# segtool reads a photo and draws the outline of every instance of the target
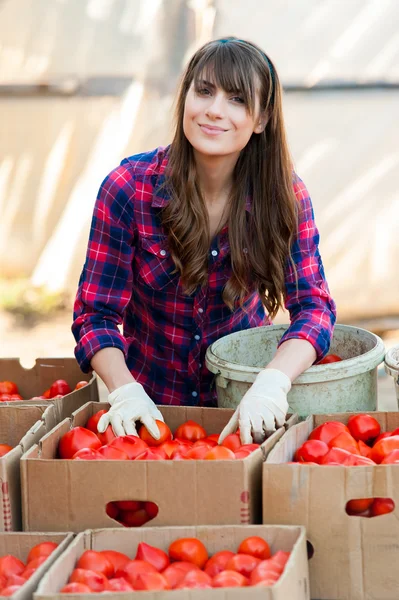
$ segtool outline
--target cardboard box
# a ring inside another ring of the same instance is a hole
[[[399,594],[399,465],[385,465],[352,467],[280,464],[292,460],[295,451],[307,438],[315,427],[327,421],[336,420],[346,423],[353,412],[327,415],[315,415],[292,427],[277,444],[267,458],[263,468],[263,523],[296,524],[305,526],[308,540],[313,546],[314,554],[309,563],[311,596],[321,600],[360,600],[374,598],[380,600],[398,600]],[[347,502],[353,498],[390,497],[396,502],[394,513],[372,518],[366,518],[347,515],[345,509]],[[372,412],[373,416],[380,422],[382,431],[389,431],[399,427],[399,413]]]
[[[26,369],[22,366],[18,358],[1,358],[0,363],[0,380],[11,380],[17,384],[20,392],[24,399],[23,401],[12,402],[13,405],[20,405],[28,403],[41,405],[43,401],[46,405],[50,403],[54,405],[57,423],[70,416],[77,409],[88,402],[93,401],[97,402],[99,398],[96,374],[85,374],[81,371],[75,358],[38,358],[32,368]],[[72,389],[80,381],[88,381],[90,384],[63,397],[63,398],[39,401],[32,401],[28,398],[42,395],[52,384],[56,379],[65,379]]]
[[[0,509],[0,531],[17,531],[22,529],[21,500],[20,469],[20,458],[33,444],[37,444],[41,438],[56,425],[55,407],[47,403],[41,406],[33,405],[29,406],[18,403],[0,403],[0,443],[11,445],[14,448],[0,459],[1,500]]]
[[[42,577],[54,562],[66,549],[73,538],[73,534],[61,533],[2,533],[0,536],[0,556],[11,554],[17,557],[25,563],[29,552],[32,547],[42,542],[51,541],[60,544],[51,554],[48,558],[16,593],[11,596],[12,600],[31,600],[33,592],[35,591]]]
[[[74,413],[72,420],[65,420],[41,440],[40,444],[26,453],[21,462],[24,530],[37,530],[60,529],[78,532],[87,528],[114,527],[120,524],[106,515],[105,509],[108,502],[119,500],[153,501],[160,507],[157,517],[151,521],[151,525],[232,524],[261,522],[261,489],[262,463],[267,454],[284,432],[283,428],[276,432],[257,450],[243,460],[221,461],[80,461],[55,459],[59,440],[72,426],[84,426],[91,415],[109,405],[105,403],[89,403]],[[173,432],[181,424],[190,419],[204,426],[208,434],[220,433],[234,412],[230,409],[184,407],[168,407],[160,407],[166,422]],[[297,416],[291,418],[290,424],[297,421]],[[51,481],[51,486],[43,483]]]
[[[197,598],[201,600],[223,600],[248,598],[252,600],[305,600],[309,598],[308,569],[306,550],[306,538],[304,529],[299,527],[253,526],[199,526],[195,527],[147,528],[132,530],[111,529],[107,530],[87,531],[78,535],[72,543],[54,564],[42,580],[34,596],[34,600],[61,600],[65,597],[58,592],[66,584],[78,558],[86,549],[102,550],[111,549],[126,553],[129,557],[134,558],[138,543],[143,541],[167,551],[171,542],[181,537],[198,537],[205,545],[210,556],[218,551],[227,549],[236,551],[240,542],[249,536],[255,535],[263,537],[270,544],[273,554],[278,550],[291,551],[291,555],[281,578],[274,586],[258,588],[254,587],[238,588],[157,591],[143,593],[143,598],[150,600],[181,600],[189,598]],[[89,598],[103,600],[103,594],[91,594]],[[121,598],[121,593],[112,593],[112,597]]]

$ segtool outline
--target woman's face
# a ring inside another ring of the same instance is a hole
[[[201,81],[197,90],[193,82],[190,87],[186,97],[183,120],[183,129],[187,139],[198,153],[207,156],[229,156],[237,154],[237,159],[240,152],[247,144],[253,133],[260,133],[264,128],[264,124],[260,122],[259,113],[259,92],[256,93],[255,109],[254,114],[250,115],[240,95],[227,92],[208,81]]]

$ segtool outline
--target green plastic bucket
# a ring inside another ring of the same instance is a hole
[[[354,411],[375,411],[377,406],[377,367],[384,359],[385,350],[383,342],[380,337],[364,329],[343,325],[336,325],[334,331],[330,352],[340,356],[344,359],[340,362],[310,367],[295,380],[288,395],[290,410],[302,416],[318,413],[328,413]],[[262,327],[253,328],[228,335],[221,338],[208,347],[205,360],[207,368],[214,374],[219,407],[228,408],[235,408],[255,379],[257,373],[271,361],[277,349],[277,344],[289,325],[274,325]]]
[[[386,353],[384,365],[385,371],[394,378],[394,382],[395,390],[397,401],[399,407],[399,346],[394,346]]]

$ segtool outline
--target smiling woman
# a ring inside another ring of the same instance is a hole
[[[234,37],[208,42],[194,54],[184,72],[177,100],[175,135],[170,146],[128,157],[103,180],[95,205],[87,255],[76,298],[73,330],[77,343],[75,354],[83,371],[96,370],[109,389],[111,409],[99,419],[98,430],[103,433],[110,423],[116,435],[136,434],[136,421],[141,421],[155,439],[161,437],[156,421],[164,420],[156,404],[216,406],[216,395],[212,388],[212,375],[205,366],[205,349],[221,336],[268,324],[283,304],[290,311],[291,323],[280,342],[276,356],[266,365],[242,400],[234,416],[220,436],[219,444],[240,425],[241,443],[259,442],[284,422],[288,408],[287,395],[293,379],[328,352],[335,318],[335,305],[329,293],[318,248],[319,237],[307,188],[294,172],[285,134],[279,78],[273,63],[257,45]],[[123,321],[123,334],[117,328]]]

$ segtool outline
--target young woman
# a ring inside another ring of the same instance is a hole
[[[293,380],[328,352],[335,318],[335,306],[328,289],[318,248],[319,237],[307,188],[294,172],[287,145],[282,112],[282,92],[276,69],[263,51],[252,43],[232,37],[209,42],[196,52],[185,71],[177,100],[176,129],[172,145],[126,158],[103,181],[96,201],[86,259],[76,296],[73,332],[77,342],[76,357],[83,371],[95,370],[107,385],[111,407],[98,423],[99,432],[111,424],[116,435],[136,434],[135,421],[140,421],[157,438],[156,419],[163,420],[155,404],[216,406],[211,374],[204,365],[205,349],[215,340],[233,332],[268,324],[283,304],[289,310],[291,323],[281,340],[275,357],[259,374],[223,432],[222,439],[240,425],[242,443],[261,440],[284,423],[288,407],[287,396]],[[117,328],[123,322],[123,334]]]

